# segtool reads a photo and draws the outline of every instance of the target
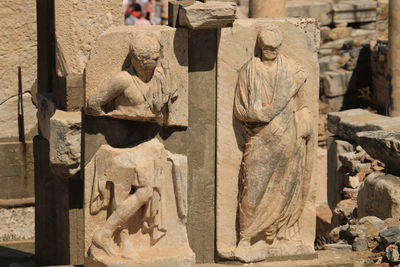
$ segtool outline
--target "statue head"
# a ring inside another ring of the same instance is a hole
[[[268,27],[263,27],[260,31],[258,35],[258,46],[261,52],[262,60],[272,61],[275,60],[278,55],[278,49],[282,43],[283,37],[281,32],[276,25],[268,25]]]
[[[133,67],[138,73],[153,73],[156,67],[157,67],[158,61],[160,57],[161,47],[157,39],[153,37],[143,34],[138,34],[134,40],[131,45],[131,56],[130,60]]]

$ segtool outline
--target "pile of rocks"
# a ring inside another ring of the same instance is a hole
[[[380,68],[379,63],[381,59],[375,51],[378,50],[378,40],[387,40],[388,18],[388,0],[365,0],[361,1],[347,0],[336,1],[332,0],[288,0],[286,11],[288,17],[311,17],[319,19],[321,27],[321,45],[319,53],[320,63],[320,93],[321,103],[320,108],[323,113],[369,105],[378,106],[375,101],[383,102],[376,93],[372,93],[371,90],[386,91],[384,86],[371,80],[375,79],[381,79],[381,75],[372,76],[371,67],[375,69]],[[371,88],[373,83],[376,89]]]
[[[399,262],[400,226],[400,118],[392,118],[376,114],[360,109],[342,111],[328,114],[328,128],[335,136],[329,138],[328,149],[328,201],[333,213],[330,224],[333,229],[328,233],[324,241],[331,244],[325,244],[324,249],[341,249],[359,251],[371,251],[376,253],[384,259],[394,263]]]

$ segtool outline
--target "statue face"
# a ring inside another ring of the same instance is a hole
[[[160,56],[160,52],[156,52],[146,55],[137,55],[133,54],[131,60],[131,62],[135,70],[150,71],[154,71],[154,70],[157,66],[158,61]]]
[[[263,45],[262,50],[262,56],[264,60],[267,60],[272,61],[276,59],[278,55],[278,49],[279,48],[268,45]]]

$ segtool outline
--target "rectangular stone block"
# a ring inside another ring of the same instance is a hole
[[[334,4],[333,9],[334,10],[333,21],[335,24],[340,23],[356,23],[365,22],[376,21],[377,17],[377,1],[365,1],[345,0]]]
[[[21,142],[10,142],[8,143],[0,143],[0,182],[2,185],[0,188],[0,199],[7,199],[30,198],[34,197],[34,163],[32,142],[23,143]]]
[[[217,205],[216,209],[217,223],[217,251],[221,257],[231,258],[236,257],[238,240],[239,194],[243,153],[245,146],[245,134],[242,123],[234,116],[235,91],[238,80],[238,75],[244,65],[257,54],[256,44],[258,33],[265,29],[279,29],[283,36],[282,44],[278,51],[286,57],[290,57],[302,66],[307,74],[307,81],[299,92],[299,97],[296,101],[309,109],[313,123],[309,130],[313,133],[310,151],[316,151],[317,137],[319,74],[317,52],[319,45],[319,32],[316,26],[316,21],[312,19],[278,19],[274,20],[262,19],[256,20],[236,20],[232,28],[221,30],[219,48],[217,78],[217,146]],[[315,217],[315,210],[313,201],[313,193],[307,192],[303,214],[300,219],[303,244],[308,248],[301,252],[294,247],[290,252],[284,252],[280,249],[270,250],[261,245],[260,254],[258,260],[280,255],[312,253],[315,234],[315,220],[309,220]],[[255,252],[251,250],[242,260],[246,261],[245,257],[253,257]],[[314,162],[315,157],[311,155],[310,162]],[[260,122],[261,130],[264,125]],[[314,185],[315,180],[309,182]],[[247,74],[251,77],[256,74]],[[260,80],[259,76],[254,80]],[[287,248],[291,246],[289,241]],[[287,70],[280,70],[279,73]]]
[[[358,132],[366,131],[383,130],[391,130],[396,131],[400,130],[400,117],[389,117],[372,113],[366,110],[358,109],[352,109],[348,110],[339,112],[333,112],[328,115],[328,130],[332,133],[344,139],[348,139],[353,140]]]
[[[328,169],[327,194],[329,207],[333,210],[336,206],[342,199],[341,193],[344,186],[345,173],[342,169],[342,163],[339,159],[339,155],[346,153],[351,152],[355,150],[353,142],[349,142],[335,137],[328,137],[327,143],[328,149],[327,159]]]
[[[336,71],[329,71],[324,73],[323,76],[323,88],[325,96],[332,97],[342,96],[348,93],[352,88],[351,83],[353,83],[354,85],[355,80],[352,71],[347,71],[343,69],[340,69]]]
[[[229,2],[212,1],[203,3],[197,1],[193,5],[189,5],[182,8],[179,14],[179,23],[181,26],[185,26],[191,29],[203,29],[218,28],[225,27],[233,23],[235,19],[236,9],[236,4]]]
[[[333,20],[333,16],[332,3],[325,1],[313,1],[297,0],[292,1],[286,1],[286,17],[291,17],[314,18],[318,20],[321,26],[326,25],[330,25]]]

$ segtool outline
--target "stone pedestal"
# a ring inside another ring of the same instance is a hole
[[[250,0],[249,5],[249,17],[252,18],[270,18],[285,17],[285,0]]]
[[[390,88],[391,93],[391,97],[390,116],[400,116],[400,53],[399,49],[400,45],[400,2],[395,0],[390,0],[389,9],[390,14],[389,19],[389,72],[391,85]]]

